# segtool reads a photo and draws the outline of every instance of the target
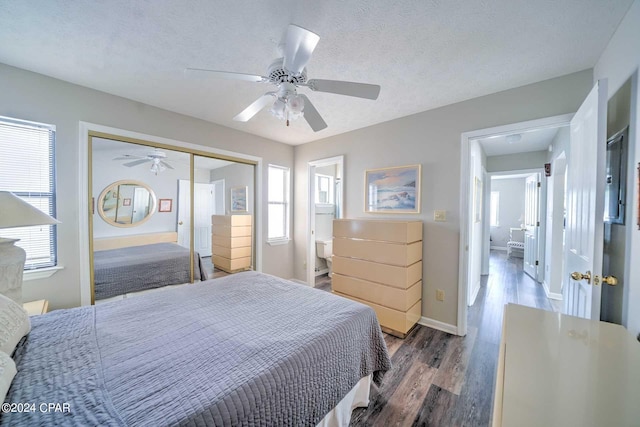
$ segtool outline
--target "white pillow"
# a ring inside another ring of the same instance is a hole
[[[31,331],[31,327],[29,317],[27,312],[19,304],[7,297],[0,294],[0,351],[11,355],[20,340]]]
[[[0,351],[0,404],[4,402],[12,381],[17,372],[15,363],[9,355],[5,353]]]

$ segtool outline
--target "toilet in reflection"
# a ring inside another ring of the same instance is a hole
[[[316,240],[316,253],[317,257],[325,260],[327,264],[329,278],[332,276],[332,239],[328,239],[326,240]]]

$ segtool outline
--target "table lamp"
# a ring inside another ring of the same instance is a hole
[[[23,273],[26,256],[25,250],[13,244],[20,239],[9,239],[0,237],[0,293],[19,303],[22,299],[22,291]],[[0,191],[0,229],[29,226],[53,224],[60,222],[39,210],[8,191]]]

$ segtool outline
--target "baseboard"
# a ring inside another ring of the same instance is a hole
[[[442,322],[429,318],[425,317],[421,317],[417,323],[423,326],[429,327],[435,329],[454,335],[458,335],[458,330],[457,326]]]
[[[542,284],[544,290],[547,297],[548,298],[550,299],[562,301],[564,299],[563,298],[562,294],[550,292],[549,287],[549,285],[545,282],[547,281],[543,281]]]
[[[505,252],[507,251],[507,247],[494,246],[490,246],[490,250],[505,251]]]

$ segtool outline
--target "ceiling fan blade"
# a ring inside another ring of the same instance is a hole
[[[326,122],[322,118],[311,102],[303,93],[298,95],[304,99],[304,112],[303,116],[313,130],[317,132],[327,127]]]
[[[284,68],[294,74],[299,75],[310,60],[312,54],[320,38],[317,34],[296,25],[290,24],[288,28],[284,45]]]
[[[315,91],[332,93],[374,100],[378,98],[381,87],[378,85],[341,81],[316,79],[308,80],[307,85],[311,90]]]
[[[136,160],[128,163],[124,163],[123,166],[130,167],[136,166],[147,162],[152,161],[149,159],[143,159],[139,160]]]
[[[120,157],[115,158],[112,160],[126,160],[137,159],[141,159],[144,157],[138,156],[125,154]]]
[[[268,81],[268,78],[262,76],[240,73],[221,71],[204,69],[190,68],[186,68],[184,74],[189,77],[210,77],[227,79],[248,81],[253,82],[259,82]]]
[[[168,168],[169,169],[173,169],[175,168],[170,165],[170,164],[165,161],[160,161],[160,165],[161,164]]]
[[[274,94],[273,92],[269,92],[264,95],[255,101],[244,110],[233,118],[234,121],[246,122],[254,116],[260,111],[272,102]]]

